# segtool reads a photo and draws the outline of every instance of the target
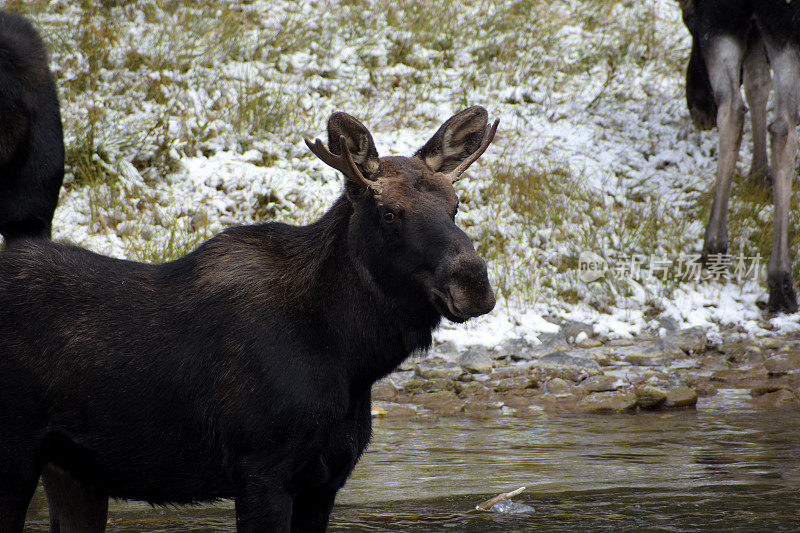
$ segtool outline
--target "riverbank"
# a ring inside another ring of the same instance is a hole
[[[423,420],[446,416],[465,416],[479,418],[510,416],[523,418],[539,416],[543,411],[601,413],[626,412],[695,408],[699,397],[712,397],[722,389],[739,389],[749,392],[742,399],[756,407],[771,408],[800,406],[800,335],[742,339],[741,335],[721,335],[720,342],[710,342],[703,328],[676,329],[630,339],[603,340],[595,336],[592,325],[554,318],[558,332],[539,335],[540,344],[534,345],[523,339],[512,339],[492,348],[477,345],[458,351],[451,342],[439,343],[427,354],[409,360],[373,387],[373,415],[379,417],[403,417]]]

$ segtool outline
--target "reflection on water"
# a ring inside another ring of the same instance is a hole
[[[597,415],[543,414],[538,418],[522,420],[507,418],[479,421],[461,418],[440,419],[435,425],[396,420],[377,420],[371,445],[338,498],[329,530],[354,532],[405,531],[440,531],[618,530],[624,528],[673,531],[691,529],[800,530],[800,412],[793,410],[754,410],[744,406],[746,391],[723,391],[717,396],[700,402],[696,411],[601,416]],[[189,509],[151,509],[143,505],[116,504],[111,507],[109,532],[234,531],[231,504]],[[504,516],[473,511],[474,506],[485,498],[526,484],[528,490],[514,499],[537,509],[533,516]],[[46,503],[39,493],[31,508],[29,531],[46,531]]]

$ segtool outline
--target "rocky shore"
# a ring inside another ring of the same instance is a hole
[[[699,397],[713,396],[720,389],[748,389],[753,405],[766,408],[800,407],[800,337],[741,339],[733,334],[717,343],[709,342],[704,329],[662,330],[662,334],[629,339],[601,340],[595,336],[591,325],[561,320],[559,332],[540,335],[541,344],[533,345],[522,339],[512,339],[494,348],[474,346],[460,352],[450,343],[438,344],[427,354],[407,361],[396,371],[373,386],[373,416],[432,418],[439,416],[467,416],[481,418],[500,416],[531,417],[546,411],[597,413],[634,412],[645,410],[694,408]]]

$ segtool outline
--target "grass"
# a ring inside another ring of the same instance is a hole
[[[307,222],[325,210],[339,178],[323,172],[300,140],[323,133],[325,116],[342,108],[368,124],[378,137],[379,150],[408,150],[405,133],[433,132],[449,111],[480,103],[503,120],[495,146],[504,148],[472,169],[490,176],[480,184],[460,188],[463,213],[459,218],[488,262],[495,286],[506,301],[526,306],[544,301],[562,303],[586,302],[601,310],[624,301],[626,295],[645,289],[653,311],[684,281],[674,272],[660,280],[642,279],[638,286],[609,276],[588,285],[579,279],[578,259],[582,250],[600,253],[612,266],[623,255],[672,256],[695,254],[710,204],[708,190],[689,191],[679,204],[654,186],[652,176],[623,167],[586,170],[564,153],[561,141],[532,142],[542,130],[562,124],[604,125],[590,130],[639,156],[650,173],[675,171],[647,165],[650,158],[674,147],[686,120],[679,88],[688,51],[686,38],[674,24],[680,17],[653,4],[619,0],[582,1],[470,0],[459,3],[442,0],[342,0],[332,5],[302,2],[147,0],[140,2],[65,2],[13,0],[6,7],[30,15],[42,30],[52,55],[62,103],[67,147],[67,200],[86,216],[87,239],[106,239],[133,259],[159,261],[176,258],[225,225],[264,220]],[[771,204],[768,194],[737,181],[731,201],[730,226],[731,248],[768,257],[771,244]],[[248,157],[247,164],[267,173],[248,187],[236,167],[223,169],[215,190],[191,207],[174,200],[172,189],[185,190],[187,158],[207,159],[223,153]],[[673,126],[635,137],[627,132],[638,123],[661,126],[647,118],[657,108]],[[797,226],[800,210],[792,210],[791,250],[800,248]],[[304,200],[292,200],[281,187],[293,179]],[[217,192],[238,198],[235,202],[222,202]],[[685,134],[700,142],[708,138],[692,132]]]

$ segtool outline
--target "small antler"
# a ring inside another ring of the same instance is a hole
[[[312,143],[309,139],[304,139],[307,146],[318,158],[328,165],[367,187],[372,187],[374,183],[366,179],[357,167],[353,160],[348,147],[345,136],[340,136],[340,144],[342,151],[342,155],[335,155],[327,149],[321,140],[319,139]]]
[[[461,163],[453,171],[446,175],[453,183],[457,182],[470,165],[476,161],[485,151],[493,139],[500,120],[498,117],[486,132],[482,142],[478,149],[468,158]]]

